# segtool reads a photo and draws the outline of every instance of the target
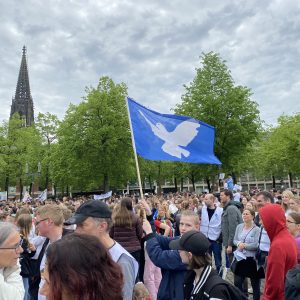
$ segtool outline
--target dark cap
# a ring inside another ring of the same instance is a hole
[[[192,230],[183,234],[180,239],[172,240],[169,244],[170,249],[175,250],[182,250],[190,252],[194,255],[198,256],[202,256],[206,254],[210,246],[210,242],[209,241],[205,236],[204,234],[196,230]]]
[[[106,203],[103,202],[98,200],[91,200],[86,202],[79,206],[77,210],[73,216],[64,222],[65,225],[68,225],[82,223],[85,219],[89,217],[100,218],[111,218],[111,211]]]

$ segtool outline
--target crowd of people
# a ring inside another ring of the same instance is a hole
[[[299,191],[253,191],[246,193],[239,190],[234,191],[230,180],[226,188],[219,193],[204,193],[200,195],[193,193],[171,193],[160,196],[148,194],[143,200],[134,197],[116,195],[104,200],[95,200],[82,197],[29,202],[5,201],[0,202],[0,299],[8,300],[63,299],[116,299],[135,300],[200,299],[247,299],[248,293],[252,290],[254,300],[285,299],[286,278],[297,270],[296,265],[300,263],[300,202]],[[229,272],[233,272],[234,286],[225,281]],[[248,288],[248,278],[253,288]],[[261,294],[263,282],[264,288]]]

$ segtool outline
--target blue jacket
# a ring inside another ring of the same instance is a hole
[[[187,266],[182,263],[178,250],[170,250],[169,246],[169,242],[180,237],[170,238],[153,233],[146,236],[145,238],[147,241],[146,248],[149,256],[151,260],[156,266],[161,268],[162,275],[162,279],[159,287],[157,300],[180,300],[184,299],[183,287],[185,272],[186,274]]]

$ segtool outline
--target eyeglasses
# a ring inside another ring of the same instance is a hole
[[[37,226],[42,222],[50,218],[46,218],[39,221],[36,221],[35,225]]]
[[[17,250],[20,249],[18,248],[22,246],[23,240],[22,238],[17,245],[18,246],[12,247],[6,247],[2,248],[1,246],[0,250],[10,250],[14,249],[16,253],[18,253]]]

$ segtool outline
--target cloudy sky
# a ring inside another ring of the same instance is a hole
[[[55,0],[51,1],[33,0],[1,0],[0,5],[0,121],[7,120],[10,112],[11,100],[15,92],[23,45],[27,45],[27,52],[31,90],[35,106],[35,115],[39,112],[50,112],[62,119],[69,103],[79,103],[84,95],[86,86],[96,86],[98,80],[101,76],[108,75],[116,82],[124,82],[128,85],[129,95],[141,103],[155,110],[168,113],[179,102],[184,91],[183,84],[188,84],[195,75],[195,68],[200,66],[201,52],[217,51],[226,62],[236,83],[251,88],[253,93],[252,99],[259,103],[262,118],[268,124],[274,124],[279,116],[284,113],[289,115],[295,112],[300,112],[300,52],[300,1],[290,0],[243,0],[228,1],[206,0],[182,1],[176,0],[128,1],[105,0],[85,1]]]

